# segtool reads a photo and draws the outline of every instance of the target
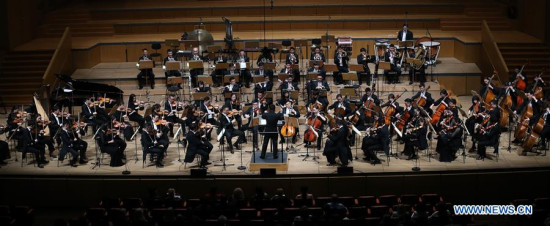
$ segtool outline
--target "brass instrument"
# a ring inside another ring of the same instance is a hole
[[[317,61],[321,61],[322,59],[321,55],[317,53],[314,55],[314,60]]]
[[[415,51],[415,55],[414,59],[416,60],[420,60],[421,62],[422,63],[417,65],[412,62],[411,65],[415,70],[419,70],[422,68],[426,61],[426,59],[425,55],[426,51],[424,48],[425,47],[416,47],[419,48]]]

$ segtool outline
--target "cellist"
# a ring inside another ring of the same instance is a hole
[[[327,119],[324,115],[323,111],[319,110],[320,105],[319,104],[315,104],[312,106],[310,106],[308,114],[308,122],[311,121],[313,125],[311,125],[307,124],[312,127],[318,135],[317,138],[317,150],[321,150],[321,144],[323,135],[324,127],[327,123]],[[305,144],[306,145],[310,146],[312,142],[304,140]],[[314,124],[318,124],[318,122],[320,126],[316,128],[315,129]],[[305,132],[308,133],[307,129]]]
[[[363,138],[362,143],[361,149],[363,150],[365,157],[362,159],[366,161],[370,161],[373,165],[382,163],[378,157],[377,157],[374,151],[380,150],[384,151],[386,155],[389,155],[389,149],[390,138],[389,127],[384,122],[383,118],[376,113],[374,113],[373,116],[374,122],[373,127],[367,129],[367,135]]]
[[[371,105],[374,104],[375,106],[379,106],[380,105],[380,101],[378,98],[371,89],[370,87],[366,87],[365,89],[365,93],[362,97],[361,99],[361,103],[363,103],[365,108],[369,108],[372,106],[365,106],[370,104],[365,102],[369,101]],[[367,123],[373,123],[374,121],[372,117],[368,117],[368,113],[367,116]]]
[[[336,99],[337,97],[337,101],[336,101],[331,105],[327,108],[330,110],[335,109],[334,115],[338,118],[340,118],[340,119],[350,115],[352,112],[351,113],[351,108],[349,104],[346,100],[344,100],[341,94],[337,94]]]
[[[533,125],[535,122],[536,124],[540,114],[540,110],[541,106],[543,103],[536,98],[534,94],[528,92],[524,94],[526,95],[526,97],[522,104],[513,112],[516,116],[519,113],[523,113],[528,110],[532,110],[531,115],[532,113],[531,119],[537,119],[537,120],[531,120],[528,118],[520,118],[520,120],[528,120],[529,122],[529,127]],[[512,141],[512,142],[516,144],[522,142],[517,138]],[[523,121],[517,121],[520,125]]]
[[[288,100],[282,108],[282,112],[285,117],[299,118],[300,117],[300,113],[297,107],[295,106],[293,106],[293,104],[292,100]],[[298,127],[294,129],[296,130],[292,139],[292,143],[295,144],[297,139],[297,134],[299,133],[299,129]],[[280,143],[283,142],[284,142],[284,138],[282,134],[280,132],[280,139],[281,137]]]
[[[476,123],[481,123],[483,120],[482,115],[485,111],[485,105],[481,103],[479,96],[472,96],[472,105],[469,109],[468,113],[469,117],[466,121],[465,123],[466,127],[471,135],[472,135],[472,146],[469,150],[469,152],[476,152],[476,145],[478,138],[477,133],[474,132],[474,128]]]
[[[385,111],[385,120],[386,122],[390,121],[391,122],[395,122],[396,120],[394,116],[396,115],[403,110],[403,107],[400,107],[398,102],[396,101],[395,100],[395,95],[392,93],[391,92],[388,96],[388,101],[380,106],[381,108],[388,107]],[[390,115],[391,112],[390,112],[393,107],[393,115]]]
[[[430,109],[434,106],[438,107],[441,104],[445,105],[448,108],[450,100],[448,97],[448,93],[445,88],[440,91],[440,98],[433,103],[430,107]],[[437,112],[435,112],[432,114],[432,118],[436,115]],[[440,117],[440,121],[441,119],[443,117]],[[442,115],[442,112],[441,113]]]
[[[498,88],[494,87],[494,86],[491,81],[492,80],[490,77],[486,77],[485,79],[484,77],[484,82],[482,87],[480,90],[480,96],[481,94],[484,102],[489,103],[494,100],[494,99],[489,96],[489,91],[491,91],[495,99],[498,99],[499,97],[500,92]]]
[[[540,73],[533,78],[533,83],[527,88],[539,99],[541,99],[546,96],[544,94],[543,88],[547,86],[547,85],[543,80],[541,76],[542,76],[542,73]]]
[[[419,102],[420,98],[424,99],[426,103],[423,106],[424,110],[429,114],[432,115],[433,113],[430,107],[434,101],[430,93],[427,91],[424,83],[420,83],[419,87],[419,91],[413,96],[411,98],[413,101],[418,102]],[[415,103],[418,104],[420,103]]]

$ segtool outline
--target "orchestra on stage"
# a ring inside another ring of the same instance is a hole
[[[176,83],[161,102],[145,101],[141,95],[129,94],[128,99],[116,100],[99,93],[86,98],[79,113],[73,115],[70,107],[57,104],[49,107],[49,114],[37,103],[29,108],[14,107],[9,114],[6,126],[0,127],[0,133],[6,133],[7,141],[0,141],[0,160],[10,159],[10,144],[22,152],[22,158],[33,157],[40,169],[48,162],[48,157],[62,161],[67,157],[69,165],[75,167],[89,162],[90,151],[95,153],[94,161],[99,162],[105,154],[111,157],[109,165],[113,167],[124,166],[130,159],[127,148],[133,142],[141,147],[143,164],[152,163],[157,167],[163,167],[172,147],[183,148],[184,157],[181,163],[191,163],[198,157],[200,168],[209,165],[211,153],[218,150],[228,154],[244,151],[242,147],[250,141],[246,138],[252,135],[252,151],[262,159],[267,158],[266,152],[270,151],[275,159],[292,145],[304,151],[322,154],[329,166],[346,166],[359,157],[370,164],[381,164],[387,158],[400,156],[408,160],[417,160],[423,151],[437,153],[440,162],[451,162],[462,155],[474,154],[479,161],[488,158],[487,147],[497,156],[505,144],[500,144],[500,135],[509,133],[520,154],[545,149],[550,133],[550,107],[546,103],[545,83],[539,73],[529,82],[520,68],[506,83],[493,81],[499,72],[485,78],[481,90],[473,92],[471,107],[465,112],[455,95],[449,90],[443,89],[436,93],[430,93],[430,87],[426,87],[426,67],[433,59],[432,42],[414,43],[412,33],[405,24],[397,37],[398,45],[382,41],[375,43],[375,55],[368,55],[368,47],[362,48],[357,56],[357,70],[351,70],[351,53],[343,41],[333,53],[333,64],[328,64],[329,50],[318,47],[312,48],[309,67],[300,71],[300,56],[297,48],[291,47],[281,61],[284,66],[278,73],[273,67],[276,58],[269,49],[263,49],[256,63],[257,69],[252,68],[246,52],[242,49],[234,55],[219,51],[212,60],[202,55],[197,48],[193,48],[189,56],[181,57],[170,49],[162,63],[166,79],[189,76],[189,94],[174,92],[188,87]],[[139,90],[149,84],[152,90],[155,85],[155,78],[151,65],[155,65],[146,48],[137,62]],[[377,80],[382,79],[388,84],[402,83],[402,71],[408,71],[410,84],[417,92],[409,98],[401,98],[406,93],[378,93]],[[363,95],[352,97],[342,92],[349,79],[349,74],[355,75],[359,85],[366,83]],[[189,73],[182,73],[171,64],[188,60]],[[206,75],[204,68],[193,66],[195,62],[212,64],[212,72]],[[327,79],[327,74],[333,76],[333,86]],[[213,89],[220,90],[220,97],[212,93]],[[90,136],[93,143],[83,141]],[[375,70],[371,71],[368,64],[374,65]],[[383,75],[378,75],[378,69],[383,69]]]

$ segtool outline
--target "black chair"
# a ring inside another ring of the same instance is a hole
[[[441,196],[437,194],[423,194],[421,197],[423,203],[432,205],[433,206],[441,201],[442,201]]]
[[[380,218],[384,216],[384,215],[388,213],[389,207],[385,205],[374,205],[376,206],[372,206],[368,209],[370,209],[370,217],[380,217]]]
[[[364,206],[356,206],[348,208],[349,212],[349,218],[354,219],[362,219],[366,217],[367,215],[367,208]]]
[[[373,206],[377,204],[376,202],[376,198],[373,196],[360,196],[357,198],[360,206],[366,206],[367,208]]]
[[[393,206],[397,204],[398,203],[398,199],[396,195],[381,195],[383,196],[379,196],[378,201],[379,199],[379,204],[389,206]]]
[[[403,194],[405,195],[401,195],[399,200],[401,204],[408,204],[412,206],[417,203],[418,203],[419,200],[418,195],[414,194]]]
[[[159,51],[157,50],[161,49],[161,44],[159,43],[153,43],[151,47],[154,51],[155,49],[155,53],[152,53],[150,54],[151,58],[158,57],[160,58],[160,61],[163,61],[162,56],[162,54],[157,52]]]

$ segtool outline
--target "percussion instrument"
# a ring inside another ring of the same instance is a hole
[[[440,42],[431,41],[427,41],[425,42],[421,42],[422,45],[426,48],[427,52],[427,56],[429,59],[427,62],[428,65],[431,65],[436,64],[437,60],[440,50]]]

